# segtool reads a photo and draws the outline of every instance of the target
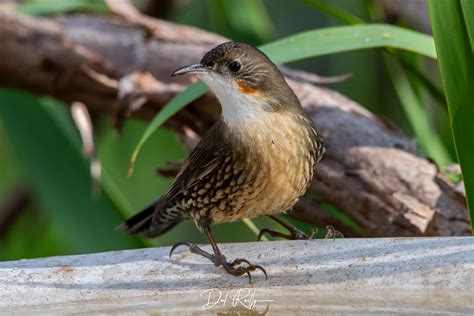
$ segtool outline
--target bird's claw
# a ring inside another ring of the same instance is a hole
[[[333,240],[337,238],[344,238],[344,236],[341,232],[337,230],[332,226],[331,227],[330,225],[325,227],[325,232],[324,239],[333,239]]]
[[[190,248],[193,246],[193,245],[187,242],[181,242],[174,244],[170,250],[169,255],[169,257],[170,259],[173,253],[176,249],[177,248],[180,246],[186,246]]]
[[[246,263],[247,265],[247,267],[242,267],[250,271],[254,271],[257,269],[261,270],[265,276],[266,279],[268,279],[268,276],[265,269],[261,266],[259,265],[255,265],[251,263],[246,259],[242,258],[236,258],[238,259],[234,259],[230,264],[232,266],[239,265],[242,263]]]
[[[285,234],[277,231],[270,230],[266,228],[262,229],[257,237],[259,241],[264,234],[268,234],[272,237],[278,237],[290,240],[309,240],[314,239],[318,231],[318,227],[313,227],[311,230],[309,235],[307,235],[303,232],[295,228],[293,229],[289,229],[289,234]],[[332,226],[325,226],[325,232],[324,239],[329,239],[344,238],[343,234],[337,230]]]
[[[251,263],[246,259],[241,258],[235,259],[229,263],[223,255],[217,265],[222,265],[227,273],[238,276],[243,275],[245,272],[249,278],[249,283],[252,283],[251,272],[257,270],[261,270],[265,276],[265,279],[269,279],[265,269],[259,265],[255,265]],[[243,263],[247,264],[247,266],[240,265]]]
[[[265,228],[260,231],[260,232],[258,236],[258,240],[259,242],[264,234],[268,234],[272,237],[278,237],[290,240],[304,240],[311,239],[315,236],[312,229],[310,236],[307,235],[303,232],[295,228],[294,230],[289,230],[290,234],[286,234],[276,231],[271,230],[266,228]]]
[[[220,254],[212,254],[205,251],[198,247],[197,245],[186,242],[179,242],[171,248],[169,256],[171,256],[176,248],[180,246],[187,246],[191,252],[202,256],[210,260],[216,266],[222,265],[226,272],[235,276],[240,276],[246,273],[249,278],[249,284],[252,280],[251,275],[251,271],[261,270],[265,276],[268,280],[268,276],[264,268],[259,265],[255,265],[246,259],[242,258],[238,258],[233,260],[234,261],[229,262],[224,255]],[[241,266],[242,263],[246,264],[248,266]]]
[[[325,227],[325,230],[323,238],[325,239],[329,239],[344,238],[344,236],[340,231],[336,230],[333,226],[329,225]],[[310,232],[308,239],[312,239],[316,236],[318,232],[318,228],[317,227],[313,227]]]
[[[310,231],[310,233],[307,239],[314,239],[317,234],[318,230],[317,227],[312,227]]]

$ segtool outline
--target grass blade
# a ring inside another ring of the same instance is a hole
[[[474,6],[471,1],[461,1],[457,0],[445,1],[434,0],[429,2],[430,15],[436,47],[439,58],[438,62],[447,99],[449,114],[456,150],[461,167],[466,191],[466,196],[470,211],[471,223],[474,233],[474,176],[474,126],[472,122],[474,115],[474,53],[473,41],[474,17]]]
[[[195,100],[201,96],[208,91],[207,86],[200,81],[191,85],[184,91],[180,93],[167,103],[163,109],[155,116],[141,137],[138,143],[134,149],[132,153],[128,174],[131,175],[133,174],[134,166],[139,152],[146,141],[162,124],[186,105]]]
[[[414,92],[406,75],[399,61],[385,52],[384,57],[387,68],[396,92],[398,96],[403,109],[407,117],[419,143],[424,152],[435,160],[439,164],[444,164],[451,161],[449,154],[431,125],[422,104]]]
[[[306,4],[334,18],[335,19],[340,21],[345,24],[349,25],[364,24],[364,21],[358,17],[344,10],[325,2],[321,0],[301,0]]]
[[[474,2],[471,0],[461,0],[461,4],[463,15],[467,30],[467,33],[469,37],[471,49],[471,52],[474,47]]]
[[[264,4],[261,0],[244,0],[232,1],[224,0],[222,3],[225,10],[228,20],[232,26],[232,28],[240,34],[239,38],[248,38],[253,39],[253,42],[259,42],[270,39],[274,33],[274,27],[271,20],[266,11]]]
[[[267,41],[273,37],[274,31],[274,27],[270,18],[267,13],[264,3],[260,0],[213,0],[209,2],[209,15],[213,30],[229,38],[245,38],[247,42],[256,45]]]
[[[17,7],[18,11],[24,14],[29,15],[37,16],[48,15],[60,14],[65,12],[80,11],[105,12],[109,12],[108,8],[103,1],[89,0],[64,0],[60,1],[54,0],[31,0],[20,3]]]
[[[295,61],[307,58],[362,49],[385,47],[401,49],[410,51],[436,59],[436,53],[434,43],[432,37],[424,34],[399,27],[381,24],[368,24],[365,25],[339,26],[304,32],[259,47],[276,63],[283,63]]]
[[[443,90],[430,80],[422,71],[406,58],[405,59],[402,55],[399,60],[401,64],[405,70],[407,72],[414,76],[433,97],[442,108],[443,111],[446,111],[446,98]]]

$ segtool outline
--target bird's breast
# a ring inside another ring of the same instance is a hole
[[[268,113],[266,117],[228,127],[235,142],[234,158],[242,167],[247,179],[240,189],[241,195],[236,197],[232,211],[232,216],[220,219],[216,218],[217,222],[234,220],[242,218],[266,215],[282,212],[292,207],[307,189],[313,176],[314,167],[319,157],[319,151],[317,147],[321,145],[317,134],[308,118],[291,113],[273,113]]]

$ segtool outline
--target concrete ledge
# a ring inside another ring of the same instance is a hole
[[[249,308],[262,313],[268,307],[271,314],[280,313],[302,314],[327,312],[332,313],[384,313],[400,312],[408,314],[429,313],[464,312],[474,313],[474,237],[454,237],[450,238],[398,238],[260,242],[245,244],[222,244],[221,248],[228,258],[243,257],[266,268],[269,276],[267,281],[260,272],[253,273],[253,284],[249,284],[247,277],[234,277],[226,274],[222,268],[217,268],[203,258],[189,253],[185,248],[178,248],[172,259],[168,259],[169,247],[144,249],[6,262],[0,262],[0,312],[93,312],[110,313],[139,311],[144,312],[208,313],[244,311]]]

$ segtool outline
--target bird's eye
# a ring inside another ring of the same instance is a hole
[[[239,61],[233,60],[235,61],[233,61],[228,65],[229,69],[233,72],[236,72],[240,70],[241,69],[241,65]]]

